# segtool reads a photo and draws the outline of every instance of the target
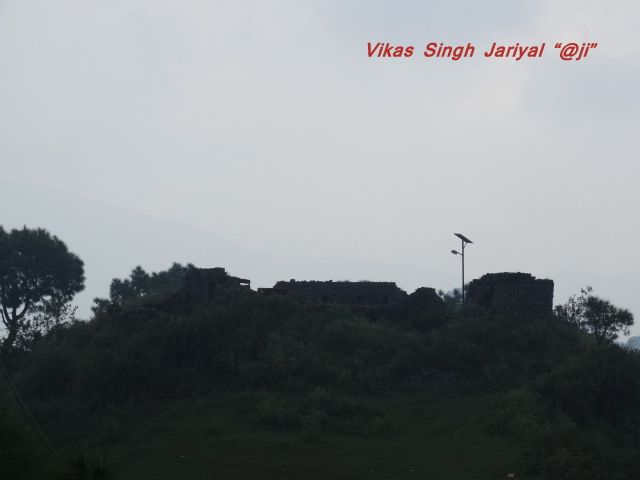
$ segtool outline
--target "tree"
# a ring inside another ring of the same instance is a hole
[[[617,308],[608,301],[594,296],[589,296],[586,303],[586,308],[584,316],[584,329],[595,336],[597,343],[608,343],[612,342],[618,337],[618,333],[629,334],[629,327],[633,325],[634,321],[632,313],[625,309]]]
[[[462,299],[462,288],[455,288],[451,290],[446,292],[440,289],[437,293],[442,299],[447,307],[451,311],[456,311],[460,310],[463,306]],[[464,285],[464,290],[466,296],[469,284],[468,283]]]
[[[632,313],[627,310],[618,308],[608,301],[592,295],[593,288],[588,287],[581,289],[580,294],[571,296],[565,304],[556,306],[555,311],[556,316],[563,321],[576,326],[582,330],[593,335],[598,344],[612,342],[617,338],[619,333],[628,334],[629,328],[635,322]]]
[[[31,331],[36,322],[33,315],[55,315],[60,313],[73,296],[84,289],[84,267],[81,259],[69,251],[64,242],[43,229],[15,229],[7,232],[0,226],[0,315],[6,331],[0,347],[0,356],[5,358],[20,337]]]
[[[121,308],[127,304],[141,298],[160,297],[166,296],[174,292],[183,286],[185,276],[187,272],[195,267],[191,264],[184,266],[178,263],[174,263],[169,269],[162,271],[149,274],[140,266],[135,267],[128,278],[122,279],[117,278],[113,279],[110,286],[109,299],[99,298],[94,299],[95,304],[92,308],[95,314],[108,311],[112,308]]]
[[[42,338],[46,334],[50,335],[53,331],[60,331],[59,327],[71,324],[78,321],[77,312],[77,307],[69,303],[58,299],[48,301],[44,301],[41,307],[35,309],[29,319],[28,328],[25,328],[19,335],[14,346],[23,350],[31,348],[35,342]]]
[[[570,296],[566,303],[561,305],[557,305],[554,310],[556,317],[565,322],[581,328],[584,321],[584,317],[586,309],[587,300],[593,290],[591,286],[587,286],[581,289],[580,294]]]

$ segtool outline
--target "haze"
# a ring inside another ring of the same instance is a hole
[[[640,92],[640,7],[636,2],[556,1],[503,2],[245,1],[68,1],[0,0],[0,221],[5,228],[41,226],[60,237],[85,261],[88,288],[76,299],[85,317],[94,296],[107,296],[110,279],[125,276],[138,263],[151,272],[166,268],[174,261],[225,267],[232,274],[252,279],[252,287],[269,286],[281,279],[392,280],[409,292],[421,285],[447,289],[459,286],[460,260],[448,252],[459,245],[452,233],[460,231],[476,242],[467,249],[467,279],[489,272],[520,271],[555,280],[557,304],[588,284],[600,295],[640,316],[640,258],[635,243],[640,234],[638,207]],[[367,41],[423,45],[431,41],[487,47],[492,43],[546,43],[549,50],[542,59],[489,61],[480,56],[460,63],[441,59],[398,61],[367,58]],[[561,62],[551,45],[563,41],[600,43],[584,62]]]

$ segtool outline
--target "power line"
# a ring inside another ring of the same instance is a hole
[[[20,424],[26,435],[30,435],[31,439],[37,444],[42,442],[56,456],[57,452],[47,436],[23,400],[19,392],[13,383],[10,377],[2,365],[0,363],[0,386],[9,406],[13,411],[14,415]]]

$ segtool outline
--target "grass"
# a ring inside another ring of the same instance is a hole
[[[259,479],[420,479],[445,480],[503,479],[508,472],[518,471],[519,446],[489,434],[484,426],[483,416],[491,410],[492,397],[436,398],[425,395],[364,399],[372,407],[386,411],[385,419],[393,425],[395,431],[385,436],[368,438],[326,433],[314,434],[266,431],[252,422],[247,396],[240,394],[220,394],[139,410],[134,407],[121,416],[111,420],[123,434],[99,442],[116,479],[156,480]]]

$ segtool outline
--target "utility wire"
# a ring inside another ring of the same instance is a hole
[[[26,431],[32,432],[34,440],[38,441],[38,433],[41,440],[51,451],[55,455],[57,455],[57,451],[23,400],[19,392],[13,383],[10,377],[2,365],[0,363],[0,376],[3,386],[9,388],[3,388],[5,396],[22,423]]]

